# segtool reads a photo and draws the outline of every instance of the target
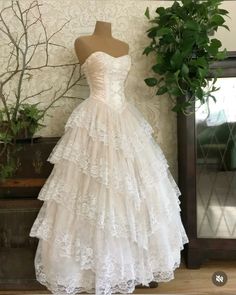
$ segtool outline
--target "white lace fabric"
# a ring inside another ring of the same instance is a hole
[[[174,271],[180,264],[180,252],[185,244],[189,241],[180,218],[180,192],[171,174],[162,150],[152,137],[153,129],[136,108],[125,100],[124,89],[125,82],[131,63],[130,56],[126,55],[119,58],[115,58],[103,52],[96,52],[89,57],[83,66],[90,88],[90,97],[75,108],[66,124],[64,133],[47,159],[55,166],[39,194],[38,198],[44,202],[30,232],[30,236],[39,238],[39,242],[35,257],[35,268],[37,280],[55,294],[76,294],[82,292],[99,294],[124,293],[132,293],[138,284],[148,285],[149,281],[166,282],[174,279]]]

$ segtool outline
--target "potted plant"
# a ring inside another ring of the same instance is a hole
[[[182,0],[180,1],[174,1],[173,5],[167,8],[159,7],[156,10],[156,15],[151,18],[147,7],[145,14],[152,26],[147,31],[147,35],[151,40],[149,45],[144,49],[143,54],[148,55],[151,53],[155,55],[154,64],[152,67],[153,76],[145,79],[145,83],[151,87],[157,87],[157,95],[168,94],[174,104],[172,110],[186,114],[193,110],[196,102],[203,104],[210,98],[215,100],[214,93],[218,89],[215,85],[217,77],[209,78],[210,68],[211,64],[217,60],[221,60],[226,58],[226,49],[222,50],[222,42],[213,36],[220,26],[229,29],[225,22],[225,18],[228,14],[228,11],[220,8],[221,0]]]

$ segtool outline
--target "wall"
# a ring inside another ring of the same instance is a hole
[[[170,165],[171,170],[176,178],[177,172],[177,159],[176,116],[171,110],[170,103],[166,97],[156,97],[154,93],[154,89],[148,88],[143,81],[149,75],[152,62],[151,57],[147,58],[142,55],[143,48],[148,44],[148,40],[145,36],[145,31],[148,27],[147,19],[144,16],[144,11],[148,5],[152,13],[159,6],[166,6],[171,4],[171,1],[114,0],[41,0],[43,17],[48,30],[52,31],[60,27],[65,21],[70,20],[70,23],[65,26],[56,39],[66,47],[66,49],[59,48],[53,52],[53,62],[59,63],[66,62],[64,63],[77,61],[74,51],[73,45],[74,41],[78,36],[92,34],[96,20],[100,20],[112,22],[113,36],[129,43],[130,47],[130,54],[132,58],[132,66],[127,80],[126,89],[126,93],[127,99],[133,102],[143,113],[146,118],[152,125],[155,131],[155,138],[162,148]],[[45,136],[59,136],[63,134],[63,129],[67,119],[74,108],[82,100],[65,98],[57,103],[57,107],[50,110],[50,117],[47,117],[45,121],[46,126],[37,134]],[[26,83],[25,88],[25,93],[34,93],[41,89],[45,89],[52,85],[56,88],[63,84],[66,76],[69,72],[63,72],[53,69],[43,74],[39,72],[31,79],[30,83]],[[236,11],[236,3],[232,1],[224,2],[224,7],[229,10],[231,14],[231,18],[228,22],[231,28],[230,34],[225,30],[219,30],[218,35],[229,50],[235,50],[236,22],[233,12]],[[88,96],[88,88],[82,86],[73,91],[73,95],[85,98]],[[42,105],[46,105],[51,99],[51,94],[47,93],[38,96],[36,100],[41,101]],[[0,8],[4,7],[10,1],[6,0],[0,0]],[[4,62],[7,55],[5,54],[0,56],[1,63]],[[23,0],[25,6],[29,0]]]

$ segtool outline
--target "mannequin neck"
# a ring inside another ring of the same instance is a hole
[[[93,35],[104,37],[108,37],[108,38],[110,37],[111,39],[112,35],[111,28],[111,23],[107,22],[99,21],[97,21],[95,27]]]

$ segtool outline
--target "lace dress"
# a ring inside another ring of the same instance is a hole
[[[132,293],[138,284],[148,285],[149,281],[166,282],[174,279],[174,271],[180,264],[180,252],[189,241],[180,218],[180,192],[169,170],[167,162],[159,146],[152,137],[153,129],[136,108],[125,99],[124,86],[131,64],[131,56],[127,55],[116,58],[98,50],[90,55],[82,66],[90,87],[90,96],[76,107],[70,116],[65,126],[65,132],[52,151],[48,159],[54,165],[51,173],[37,198],[44,201],[30,232],[30,237],[37,237],[39,241],[35,257],[35,268],[37,280],[55,294],[75,294],[82,292],[99,294],[124,293]]]

